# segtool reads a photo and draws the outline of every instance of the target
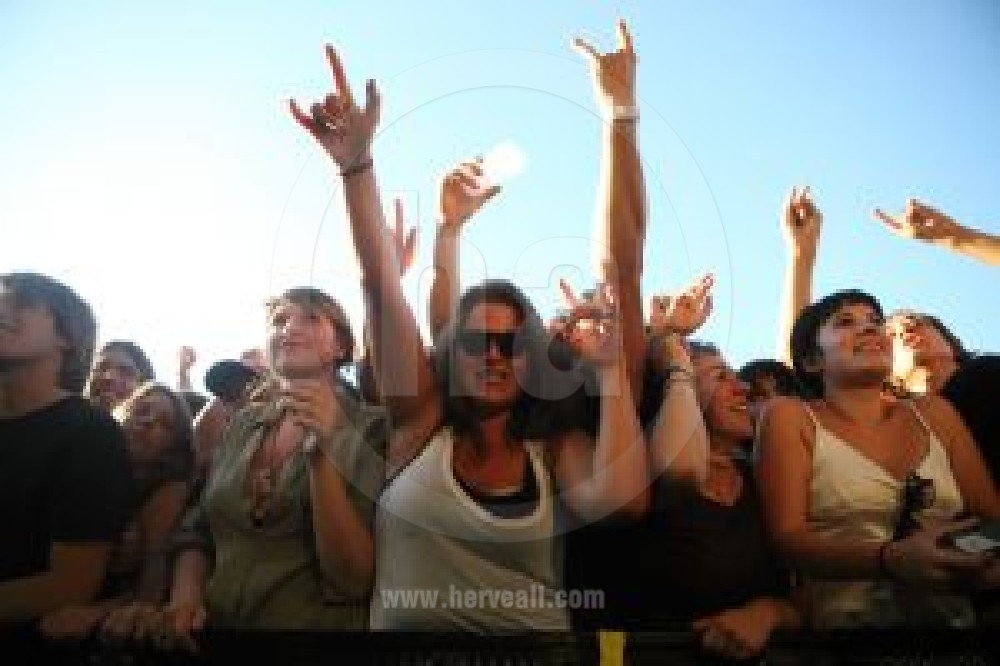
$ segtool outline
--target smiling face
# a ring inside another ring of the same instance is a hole
[[[712,352],[696,354],[693,360],[696,394],[704,415],[706,427],[713,440],[737,444],[754,436],[753,422],[748,407],[748,388],[719,354]]]
[[[288,301],[276,303],[269,311],[268,324],[268,349],[271,366],[277,374],[286,377],[302,377],[320,374],[345,357],[345,348],[335,325],[319,307]]]
[[[867,303],[845,303],[838,307],[819,328],[816,340],[819,356],[814,362],[815,367],[824,374],[827,380],[850,385],[880,385],[888,377],[892,360],[891,344],[882,317],[877,310]]]
[[[905,377],[915,370],[935,360],[944,359],[955,360],[955,352],[946,338],[930,320],[918,314],[906,314],[892,317],[886,325],[892,342],[892,374],[896,377]]]
[[[472,307],[455,338],[455,361],[458,381],[463,394],[484,405],[495,407],[512,405],[517,399],[526,380],[528,368],[527,355],[518,332],[521,322],[520,313],[512,306],[500,303],[482,302]]]
[[[129,454],[133,461],[140,464],[151,464],[160,460],[177,443],[180,427],[179,419],[183,417],[178,412],[172,399],[162,391],[152,390],[134,401],[122,422],[126,433]]]

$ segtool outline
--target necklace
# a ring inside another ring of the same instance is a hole
[[[252,503],[252,521],[255,527],[259,529],[263,527],[267,517],[269,507],[276,488],[278,460],[276,455],[279,424],[274,424],[265,435],[259,449],[257,460],[253,461],[250,479],[250,487]]]

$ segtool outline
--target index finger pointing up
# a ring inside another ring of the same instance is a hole
[[[333,46],[328,44],[326,47],[327,58],[331,68],[337,91],[349,104],[353,104],[353,98],[351,92],[349,83],[340,58],[337,52]]]
[[[630,53],[634,52],[633,40],[626,23],[624,19],[620,19],[618,23],[618,46],[620,50]]]

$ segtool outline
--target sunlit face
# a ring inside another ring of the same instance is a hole
[[[141,373],[137,365],[130,355],[120,349],[113,347],[97,355],[91,371],[90,382],[90,393],[93,400],[108,409],[113,409],[131,395],[142,381]]]
[[[933,360],[944,358],[953,359],[954,353],[947,340],[930,321],[918,315],[902,315],[890,319],[887,326],[892,343],[892,374],[897,377],[906,377],[909,373]]]
[[[268,349],[271,365],[275,372],[283,377],[312,376],[324,371],[336,361],[345,358],[345,348],[333,323],[320,309],[286,301],[277,305],[270,314],[268,322]]]
[[[43,305],[20,305],[13,293],[0,286],[0,369],[18,367],[44,359],[58,359],[67,344],[57,332],[54,319],[50,311]]]
[[[693,361],[696,393],[704,415],[707,430],[711,435],[724,438],[735,443],[751,438],[754,432],[752,419],[748,406],[748,392],[746,386],[739,377],[726,363],[722,357],[716,354],[708,353],[697,355]]]
[[[486,302],[473,307],[460,330],[456,334],[456,349],[455,360],[458,380],[463,394],[488,405],[505,406],[513,404],[518,397],[526,379],[528,366],[526,352],[522,347],[523,339],[517,335],[521,321],[518,312],[509,305]]]
[[[136,401],[126,416],[123,424],[127,437],[129,456],[137,463],[153,463],[157,461],[174,446],[181,425],[178,421],[180,417],[171,399],[161,391],[154,390]]]
[[[886,379],[891,367],[891,345],[882,317],[871,305],[860,303],[842,305],[823,324],[818,331],[817,340],[821,358],[816,361],[819,369],[828,377],[847,379],[852,383],[879,384]]]

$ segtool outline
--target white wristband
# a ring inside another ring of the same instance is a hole
[[[612,120],[637,120],[639,117],[639,108],[635,105],[616,105],[612,107]]]

